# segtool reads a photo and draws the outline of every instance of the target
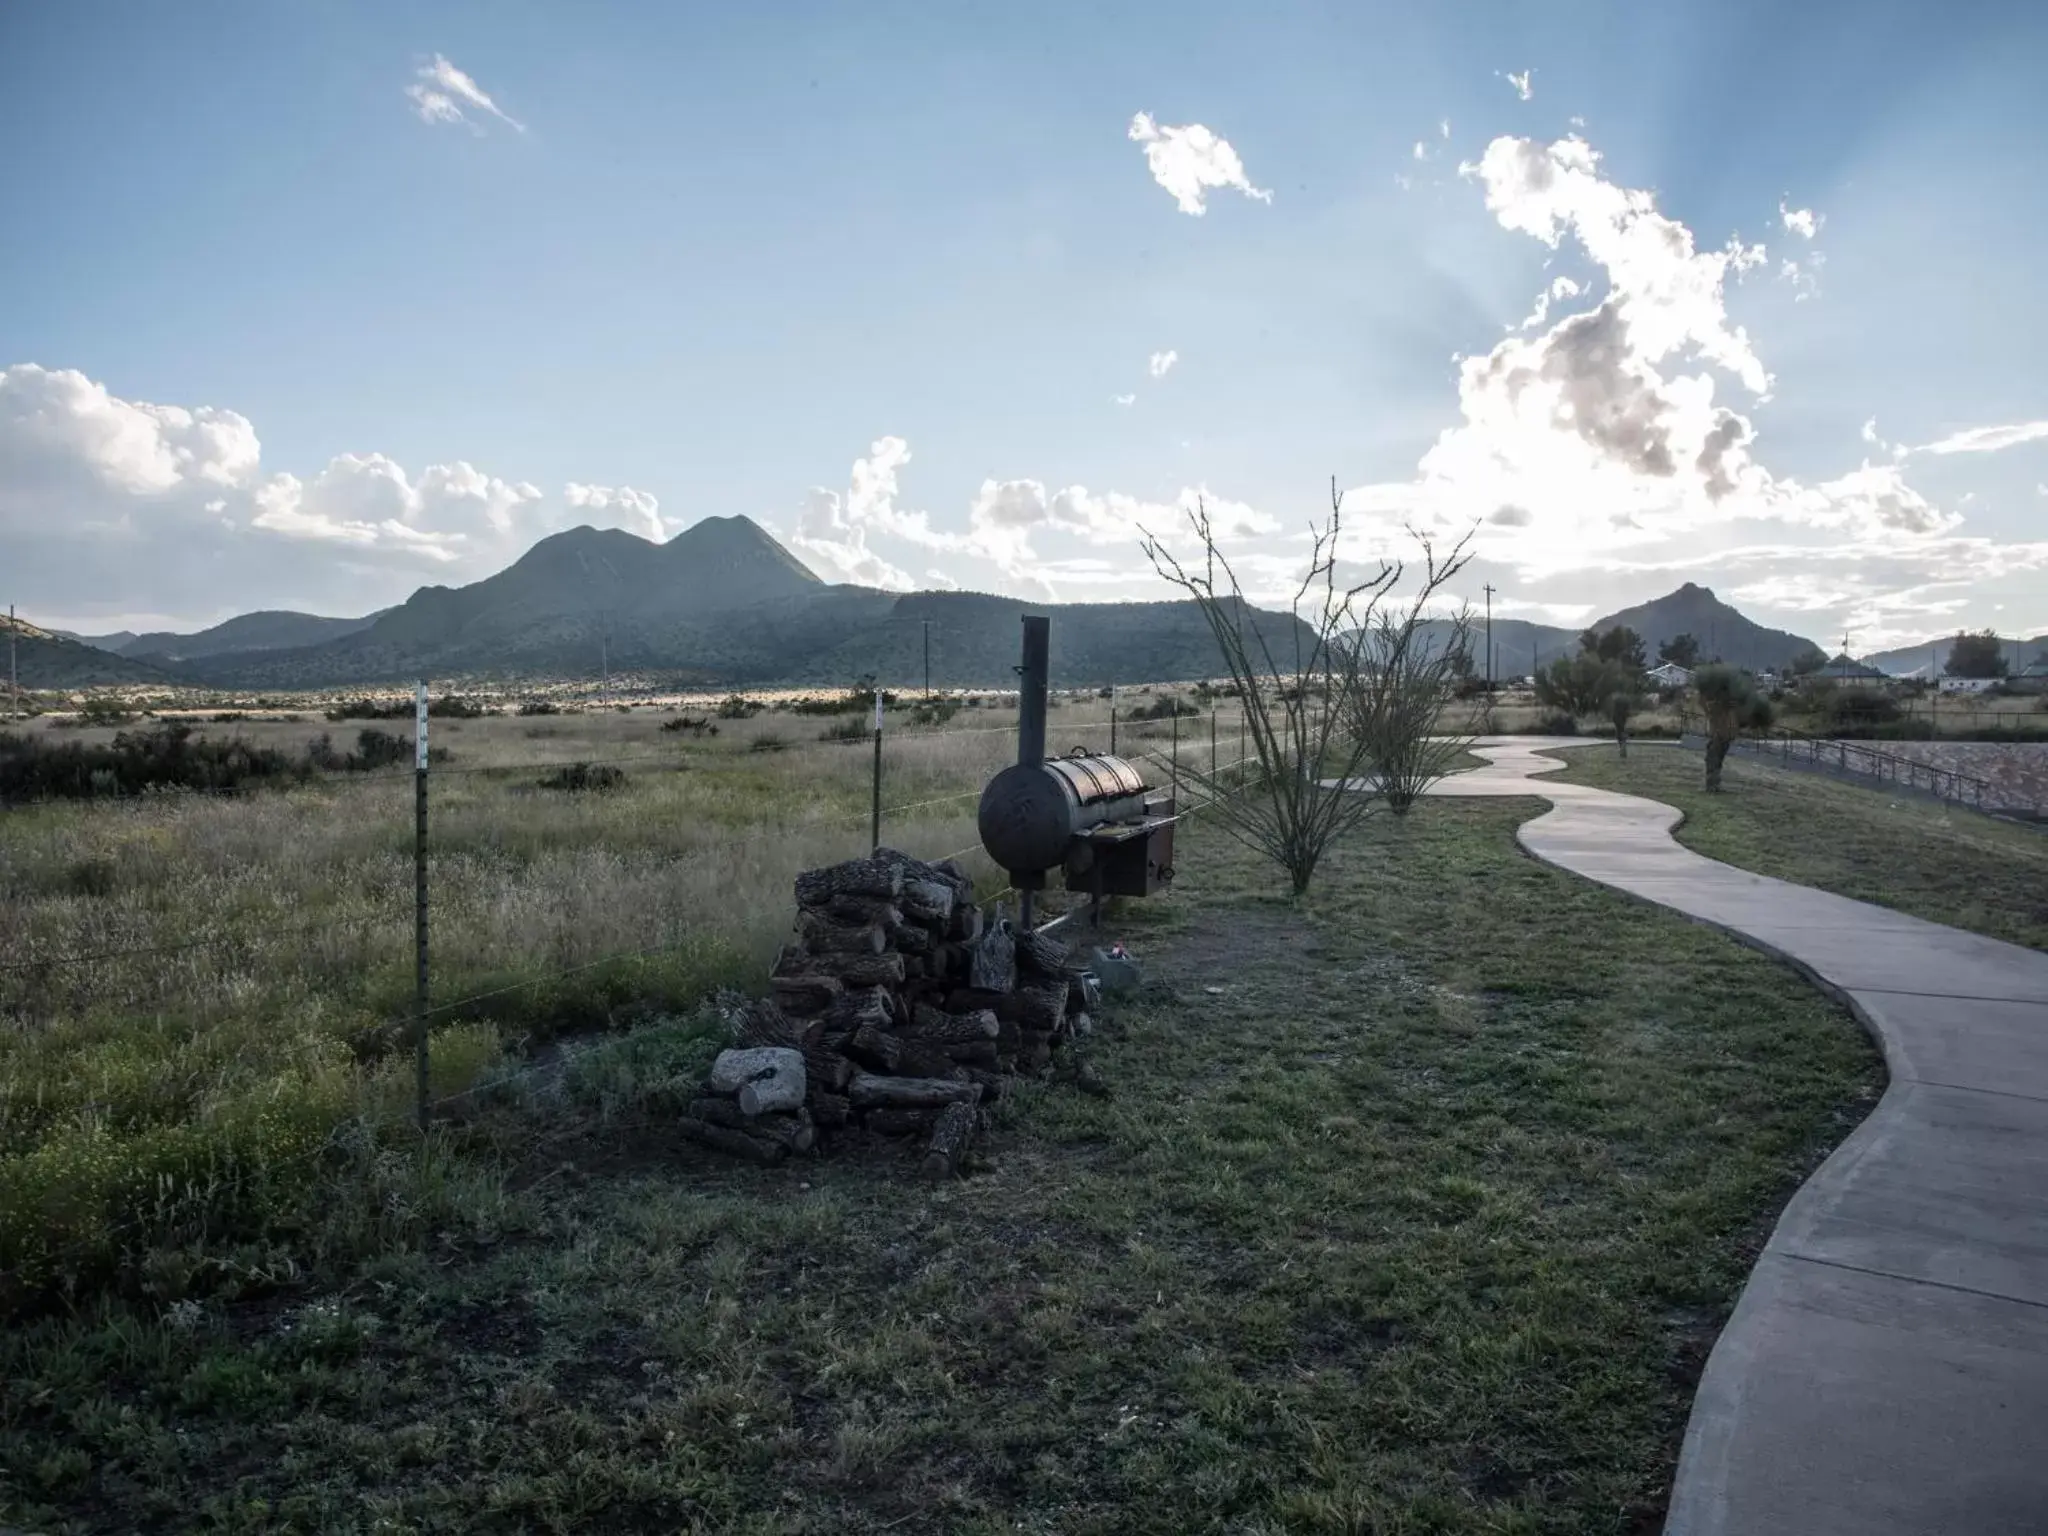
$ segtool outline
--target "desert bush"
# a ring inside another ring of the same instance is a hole
[[[819,733],[818,738],[821,742],[849,744],[867,741],[872,734],[872,728],[865,718],[855,715],[839,720]]]
[[[623,787],[627,780],[626,771],[614,765],[576,762],[564,766],[539,780],[539,788],[570,792],[609,792]]]
[[[1578,718],[1568,710],[1553,709],[1540,714],[1535,721],[1536,734],[1564,736],[1574,736],[1578,734]]]
[[[740,694],[735,693],[722,700],[716,708],[717,718],[740,720],[746,719],[762,712],[765,707],[761,702]]]
[[[1340,585],[1341,501],[1333,480],[1329,521],[1314,529],[1307,565],[1285,622],[1285,638],[1269,639],[1240,586],[1201,501],[1188,514],[1201,562],[1191,570],[1147,531],[1144,546],[1156,572],[1196,602],[1219,646],[1227,671],[1245,699],[1244,721],[1259,771],[1250,784],[1185,763],[1179,774],[1207,798],[1218,823],[1234,837],[1284,870],[1296,895],[1304,892],[1332,843],[1381,808],[1401,812],[1465,747],[1468,737],[1436,734],[1452,680],[1451,648],[1434,648],[1416,639],[1427,606],[1467,562],[1463,540],[1442,560],[1422,537],[1423,573],[1418,592],[1404,610],[1392,604],[1405,567],[1383,560],[1358,583]]]
[[[549,700],[541,699],[521,701],[517,709],[517,714],[521,716],[549,716],[562,714],[559,704]]]
[[[1177,717],[1198,717],[1204,713],[1198,705],[1167,694],[1158,698],[1150,704],[1137,706],[1129,711],[1125,718],[1134,722],[1157,720],[1169,720]]]
[[[1830,728],[1848,730],[1890,724],[1901,719],[1903,711],[1898,701],[1887,694],[1867,690],[1840,689],[1830,698],[1827,719]]]
[[[913,708],[910,717],[913,724],[920,726],[942,725],[955,716],[961,706],[957,701],[949,699],[936,699],[922,702]]]
[[[699,736],[717,736],[719,727],[708,717],[693,717],[686,715],[679,715],[661,723],[659,729],[664,732],[689,734]]]
[[[749,745],[749,751],[757,753],[767,753],[785,751],[790,744],[786,737],[772,732],[766,732],[754,738]]]
[[[0,732],[0,800],[17,801],[125,795],[161,790],[222,790],[269,781],[290,781],[307,777],[310,765],[277,749],[253,746],[238,739],[197,738],[188,724],[161,722],[144,729],[118,733],[110,744],[55,743],[31,735]]]

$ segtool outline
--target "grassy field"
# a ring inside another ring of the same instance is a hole
[[[0,1157],[0,1308],[48,1286],[79,1288],[144,1267],[158,1234],[262,1233],[328,1201],[324,1186],[274,1172],[313,1157],[355,1116],[401,1135],[412,1106],[413,788],[411,773],[336,775],[299,788],[42,804],[0,813]],[[869,745],[819,741],[838,720],[773,713],[720,722],[716,738],[662,731],[666,710],[434,721],[431,739],[453,754],[432,776],[430,830],[434,1098],[497,1079],[549,1038],[687,1011],[716,986],[757,984],[790,925],[796,871],[868,850],[873,760]],[[883,839],[921,856],[959,855],[990,893],[1003,884],[979,849],[973,814],[982,782],[1014,753],[1015,710],[963,708],[945,728],[916,730],[898,713],[885,740]],[[539,787],[547,764],[577,760],[617,763],[627,780],[611,793],[572,793]],[[1108,744],[1106,701],[1069,701],[1052,714],[1051,745]],[[346,741],[362,723],[237,722],[207,729],[287,748],[323,727]],[[1123,724],[1118,743],[1128,755],[1169,747],[1172,724]],[[1206,760],[1208,723],[1182,722],[1185,754]]]
[[[251,1246],[197,1277],[162,1263],[139,1302],[94,1299],[0,1335],[0,1519],[44,1530],[945,1532],[1646,1532],[1656,1529],[1696,1371],[1774,1214],[1806,1171],[1874,1102],[1877,1056],[1847,1015],[1733,941],[1521,857],[1511,835],[1534,803],[1424,803],[1406,822],[1379,821],[1333,855],[1303,907],[1277,900],[1278,879],[1197,821],[1183,837],[1175,892],[1132,912],[1117,929],[1149,962],[1147,987],[1109,1012],[1088,1048],[1114,1099],[1037,1086],[1015,1099],[972,1178],[931,1189],[883,1151],[763,1172],[712,1162],[671,1135],[672,1079],[703,1046],[686,1027],[658,1027],[580,1056],[556,1098],[521,1100],[437,1136],[426,1159],[386,1151],[323,1219],[339,1234],[328,1259]]]
[[[1649,797],[1681,809],[1687,818],[1675,836],[1689,849],[1759,873],[1790,880],[2011,942],[2048,950],[2048,832],[2004,823],[1976,813],[1730,756],[1722,795],[1705,793],[1700,754],[1675,748],[1644,747],[1623,761],[1610,746],[1588,746],[1560,754],[1569,766],[1559,778]]]

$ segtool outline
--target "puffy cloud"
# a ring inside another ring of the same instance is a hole
[[[1206,196],[1211,189],[1233,189],[1262,202],[1271,203],[1272,191],[1254,188],[1234,147],[1201,123],[1178,127],[1158,125],[1148,113],[1138,112],[1130,122],[1127,137],[1143,146],[1149,168],[1155,181],[1174,198],[1181,212],[1197,217],[1206,213]]]
[[[1783,227],[1789,232],[1809,241],[1814,240],[1825,221],[1825,216],[1817,214],[1812,209],[1795,209],[1788,206],[1786,201],[1780,200],[1779,211]]]
[[[483,128],[464,113],[464,105],[491,116],[522,134],[526,132],[525,125],[504,112],[471,77],[438,52],[431,62],[420,66],[405,93],[418,117],[425,123],[462,124],[481,134]]]
[[[0,488],[0,511],[38,483],[59,492],[81,477],[103,489],[139,497],[169,497],[195,487],[240,488],[255,475],[261,446],[250,421],[236,412],[209,407],[192,409],[119,399],[77,370],[51,370],[27,363],[0,369],[0,463],[7,465],[5,486]]]
[[[1995,452],[2048,437],[2048,421],[2030,422],[1965,429],[1911,451],[1941,455]]]
[[[342,452],[312,475],[261,472],[261,445],[250,419],[224,408],[172,406],[125,399],[79,372],[22,364],[0,369],[0,567],[17,573],[46,613],[151,612],[168,622],[207,621],[258,605],[315,606],[331,611],[358,611],[403,598],[421,575],[444,581],[471,581],[499,569],[539,536],[577,521],[624,526],[658,539],[664,530],[654,497],[632,488],[571,484],[559,497],[458,460],[414,472],[380,452]]]
[[[1529,102],[1533,96],[1532,78],[1534,70],[1526,69],[1519,74],[1496,72],[1497,77],[1506,80],[1522,102]]]
[[[604,526],[621,526],[656,542],[664,540],[670,527],[660,515],[658,499],[651,494],[628,487],[609,487],[586,485],[572,482],[566,486],[564,496],[568,506],[593,514],[593,520]]]
[[[1178,360],[1177,350],[1169,350],[1151,353],[1148,362],[1148,371],[1151,377],[1155,379],[1162,377],[1174,367]]]

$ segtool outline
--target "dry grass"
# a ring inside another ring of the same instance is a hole
[[[413,781],[405,774],[343,776],[297,789],[43,805],[0,813],[0,1261],[14,1288],[85,1279],[125,1260],[111,1228],[150,1224],[188,1191],[209,1210],[216,1186],[315,1147],[350,1115],[398,1125],[412,1096],[407,1024],[413,1012]],[[432,739],[455,754],[429,788],[434,1095],[461,1093],[553,1036],[684,1013],[716,986],[756,984],[789,927],[794,874],[868,850],[873,763],[870,747],[818,742],[822,717],[764,713],[702,739],[659,729],[667,710],[433,721]],[[973,817],[981,784],[1014,754],[1015,710],[965,708],[943,729],[893,729],[885,736],[883,841],[925,857],[959,856],[989,895],[1004,883],[980,851]],[[616,761],[628,777],[617,791],[573,794],[539,787],[543,763]],[[1067,702],[1051,715],[1050,746],[1108,745],[1107,700]],[[207,726],[287,748],[326,728],[345,744],[363,722]],[[1170,725],[1118,732],[1126,755],[1167,748]],[[1183,739],[1185,753],[1207,754],[1207,726]],[[775,734],[785,750],[753,750]]]

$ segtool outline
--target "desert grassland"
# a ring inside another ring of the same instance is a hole
[[[138,1271],[156,1243],[263,1234],[327,1195],[314,1169],[342,1124],[365,1116],[384,1140],[403,1137],[412,1101],[414,782],[406,773],[338,776],[298,788],[37,805],[0,814],[0,1301]],[[548,1038],[687,1013],[716,986],[756,987],[789,928],[794,874],[868,850],[872,747],[818,741],[828,719],[774,714],[722,722],[716,739],[661,732],[659,713],[435,720],[430,739],[454,753],[430,780],[432,1097],[459,1095],[503,1077]],[[1015,710],[971,709],[941,728],[910,729],[899,714],[885,735],[883,841],[924,857],[959,856],[989,896],[1005,883],[981,854],[973,818],[981,783],[1014,755]],[[628,778],[616,791],[578,794],[539,788],[542,765],[577,759],[620,763]],[[1054,711],[1049,745],[1107,744],[1106,702]],[[1170,724],[1120,728],[1126,754],[1169,746]],[[298,745],[314,727],[273,723],[272,744]],[[344,743],[360,727],[409,729],[404,722],[346,722],[330,727]],[[246,722],[206,729],[259,736]]]
[[[1184,828],[1172,892],[1122,913],[1115,928],[1148,963],[1146,987],[1107,1010],[1085,1049],[1115,1097],[1034,1084],[1008,1103],[972,1177],[932,1188],[886,1151],[763,1170],[720,1162],[669,1133],[688,1031],[659,1023],[579,1058],[558,1105],[514,1099],[468,1128],[461,1160],[389,1156],[337,1190],[328,1228],[354,1244],[289,1270],[254,1250],[182,1292],[169,1262],[142,1306],[101,1297],[0,1336],[0,1518],[38,1529],[856,1532],[1637,1533],[1657,1527],[1698,1367],[1782,1201],[1876,1098],[1877,1054],[1851,1018],[1781,967],[1719,934],[1525,858],[1512,839],[1533,801],[1424,801],[1404,820],[1377,818],[1332,852],[1306,900],[1200,817]]]
[[[1644,746],[1623,759],[1610,747],[1587,746],[1558,754],[1568,766],[1556,778],[1655,799],[1685,812],[1675,838],[1698,853],[1765,875],[1800,883],[2006,941],[2048,951],[2048,829],[2016,825],[1970,810],[1731,755],[1724,770],[1726,789],[1718,795],[1704,791],[1702,759],[1696,751]]]

